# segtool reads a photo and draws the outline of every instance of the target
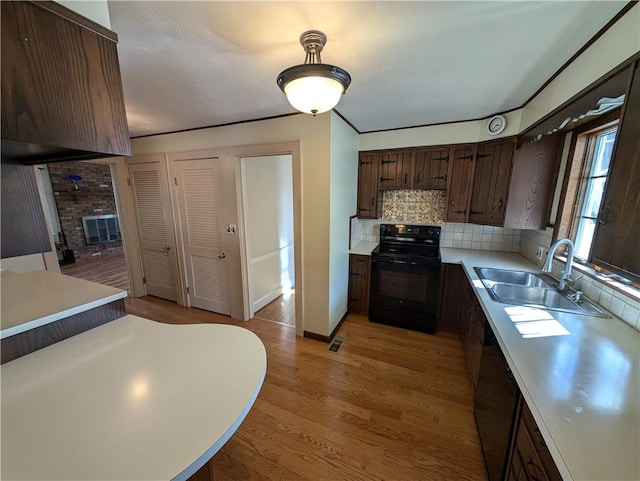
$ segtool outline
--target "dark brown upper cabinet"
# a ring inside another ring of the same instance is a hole
[[[373,219],[378,219],[382,213],[382,195],[379,194],[379,175],[381,154],[377,151],[372,151],[368,152],[359,152],[358,173],[357,212],[358,218]]]
[[[516,150],[514,156],[508,202],[505,218],[504,227],[522,229],[544,229],[549,221],[551,205],[555,189],[562,145],[563,133],[543,136],[540,140],[525,144]]]
[[[471,193],[475,155],[477,149],[477,145],[465,145],[461,146],[455,146],[451,148],[447,179],[446,210],[446,222],[467,222],[469,217],[469,204]]]
[[[131,150],[116,46],[117,36],[112,32],[53,2],[1,2],[2,110],[2,158],[28,163],[36,163],[75,159],[83,159],[119,155],[131,155]]]
[[[638,239],[640,238],[640,61],[637,61],[634,73],[622,113],[610,166],[609,179],[596,226],[595,238],[591,256],[594,263],[619,273],[635,281],[640,283],[640,252]]]
[[[500,226],[504,224],[512,162],[515,144],[515,140],[507,142],[479,144],[476,153],[469,215],[468,219],[470,223]]]
[[[419,148],[414,151],[413,189],[425,189],[442,190],[446,189],[447,175],[450,150],[449,146],[444,147],[430,148]]]
[[[413,150],[405,150],[403,151],[384,151],[381,153],[380,168],[380,175],[379,186],[380,190],[389,190],[410,189],[412,182],[412,176]]]

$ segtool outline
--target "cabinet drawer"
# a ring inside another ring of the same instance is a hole
[[[522,415],[522,419],[531,438],[531,440],[544,468],[550,481],[561,481],[562,478],[543,438],[530,410],[527,405],[523,402]]]
[[[518,429],[517,439],[516,443],[514,456],[518,456],[520,462],[526,473],[528,479],[534,481],[551,481],[544,468],[525,425],[521,419]]]
[[[369,266],[370,258],[369,256],[363,255],[351,254],[350,257],[350,265],[356,267],[356,266],[361,267],[367,267]]]

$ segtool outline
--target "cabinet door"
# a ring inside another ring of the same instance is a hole
[[[379,198],[378,185],[380,158],[380,152],[362,152],[359,154],[358,175],[358,210],[357,214],[359,218],[378,219],[381,212],[381,203]]]
[[[413,151],[390,151],[388,152],[382,152],[380,164],[380,182],[379,186],[380,190],[407,189],[411,188],[411,175],[413,155]]]
[[[505,228],[530,229],[544,229],[549,221],[550,210],[555,188],[560,156],[564,135],[560,133],[545,135],[540,140],[523,145],[515,151],[514,155],[507,207],[504,224]]]
[[[638,240],[640,233],[640,65],[636,68],[618,132],[611,162],[609,178],[598,218],[592,255],[592,262],[614,269],[640,283],[640,249],[638,249]]]
[[[503,225],[504,221],[515,141],[500,143],[495,143],[478,146],[476,155],[469,218],[469,222],[478,224],[495,225]]]
[[[52,11],[53,6],[31,2],[2,2],[2,139],[42,144],[76,150],[114,155],[131,155],[131,150],[116,45],[114,41],[92,29],[82,27],[75,21],[71,21]]]
[[[470,196],[471,182],[473,174],[473,161],[476,149],[475,145],[471,146],[452,147],[447,177],[447,203],[446,222],[466,222],[468,218],[468,212]]]
[[[433,189],[442,190],[446,188],[448,165],[450,148],[448,147],[433,149],[417,149],[414,154],[413,188],[418,189]]]
[[[350,255],[349,284],[349,310],[356,312],[367,312],[368,308],[369,290],[369,256],[357,255]]]
[[[460,326],[464,307],[460,301],[460,295],[464,286],[467,281],[461,265],[457,264],[443,264],[440,300],[440,306],[438,318],[438,331],[443,330],[443,331],[460,332]]]

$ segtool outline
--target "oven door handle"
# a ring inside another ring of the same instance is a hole
[[[376,259],[372,259],[371,262],[374,263],[394,264],[411,265],[417,265],[424,266],[431,265],[423,262],[408,261],[402,260],[390,260]]]

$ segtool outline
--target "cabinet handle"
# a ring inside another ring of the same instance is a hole
[[[538,466],[534,463],[532,459],[528,459],[530,460],[526,463],[527,465],[527,473],[531,476],[529,476],[532,481],[542,481],[542,480],[528,469],[530,467],[534,468],[537,472]]]
[[[502,197],[500,200],[499,198],[498,207],[500,209],[502,209],[504,204]]]
[[[371,200],[371,208],[375,207],[374,206],[374,197],[372,197]]]
[[[407,184],[408,182],[408,174],[405,174],[404,179],[404,184]]]
[[[420,172],[418,172],[416,178],[416,184],[419,184],[420,182],[420,174],[421,176]]]

